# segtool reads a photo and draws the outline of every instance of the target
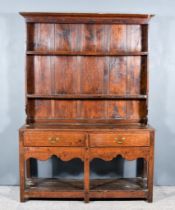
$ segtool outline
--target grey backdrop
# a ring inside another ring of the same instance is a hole
[[[149,109],[149,123],[156,128],[155,166],[155,185],[175,185],[175,96],[175,10],[175,1],[171,0],[76,0],[66,0],[62,1],[54,0],[32,0],[28,1],[20,0],[0,0],[0,93],[0,185],[15,185],[19,183],[18,166],[18,128],[23,124],[25,119],[24,106],[24,79],[25,27],[23,18],[18,15],[18,11],[79,12],[98,12],[121,13],[151,13],[157,15],[151,21],[149,37],[150,51],[150,86]],[[59,168],[64,171],[57,174],[63,176],[69,174],[73,175],[80,174],[82,170],[75,169],[82,164],[75,160],[71,163],[67,163],[65,167],[56,160],[52,160],[59,163]],[[116,161],[115,159],[110,167],[105,163],[97,162],[92,165],[98,166],[97,170],[94,169],[94,175],[107,175],[101,166],[109,167],[114,172]],[[48,160],[47,166],[43,167],[43,163],[39,163],[39,174],[50,175],[51,164]],[[127,161],[125,164],[125,175],[133,173],[134,162],[131,166]],[[129,169],[126,168],[129,164]]]

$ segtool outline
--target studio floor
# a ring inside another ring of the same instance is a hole
[[[152,203],[148,203],[144,201],[91,201],[90,203],[86,204],[84,202],[80,201],[63,201],[59,200],[57,201],[53,200],[49,201],[45,200],[31,200],[24,203],[20,203],[19,200],[19,187],[11,187],[1,186],[0,189],[0,210],[125,210],[123,209],[130,210],[175,210],[175,187],[154,187],[154,202]]]

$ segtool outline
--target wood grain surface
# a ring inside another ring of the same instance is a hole
[[[154,129],[147,124],[148,104],[148,23],[152,15],[142,14],[116,14],[60,13],[24,13],[20,14],[25,18],[27,39],[26,46],[26,123],[19,131],[19,153],[20,175],[20,202],[33,198],[67,198],[84,199],[85,203],[92,199],[123,198],[142,198],[152,202],[153,196],[154,141]],[[31,159],[46,161],[54,155],[64,161],[69,161],[78,157],[83,163],[84,171],[82,180],[61,179],[33,177],[31,171]],[[97,158],[106,161],[110,161],[119,156],[129,161],[137,159],[137,174],[136,178],[106,179],[92,179],[90,165],[91,161]]]

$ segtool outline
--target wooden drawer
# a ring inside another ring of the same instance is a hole
[[[39,132],[26,132],[24,135],[24,146],[75,146],[80,147],[85,145],[85,135],[82,133],[67,132],[67,133],[48,131]]]
[[[119,132],[115,133],[100,133],[90,134],[90,146],[92,147],[96,147],[119,146],[149,146],[150,144],[149,133],[134,133],[128,132],[130,133],[124,132]]]

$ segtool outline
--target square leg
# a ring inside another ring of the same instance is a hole
[[[148,178],[147,182],[148,188],[148,197],[147,199],[150,204],[153,200],[153,181],[154,165],[154,130],[151,134],[151,140],[150,151],[148,163]]]
[[[84,165],[84,202],[87,203],[89,202],[89,196],[90,180],[90,170],[89,155],[89,150],[90,149],[86,148],[85,156]]]
[[[25,163],[24,154],[23,139],[23,132],[20,131],[19,136],[19,168],[20,172],[19,170],[20,178],[20,202],[24,202],[25,200],[24,194],[25,184]]]

